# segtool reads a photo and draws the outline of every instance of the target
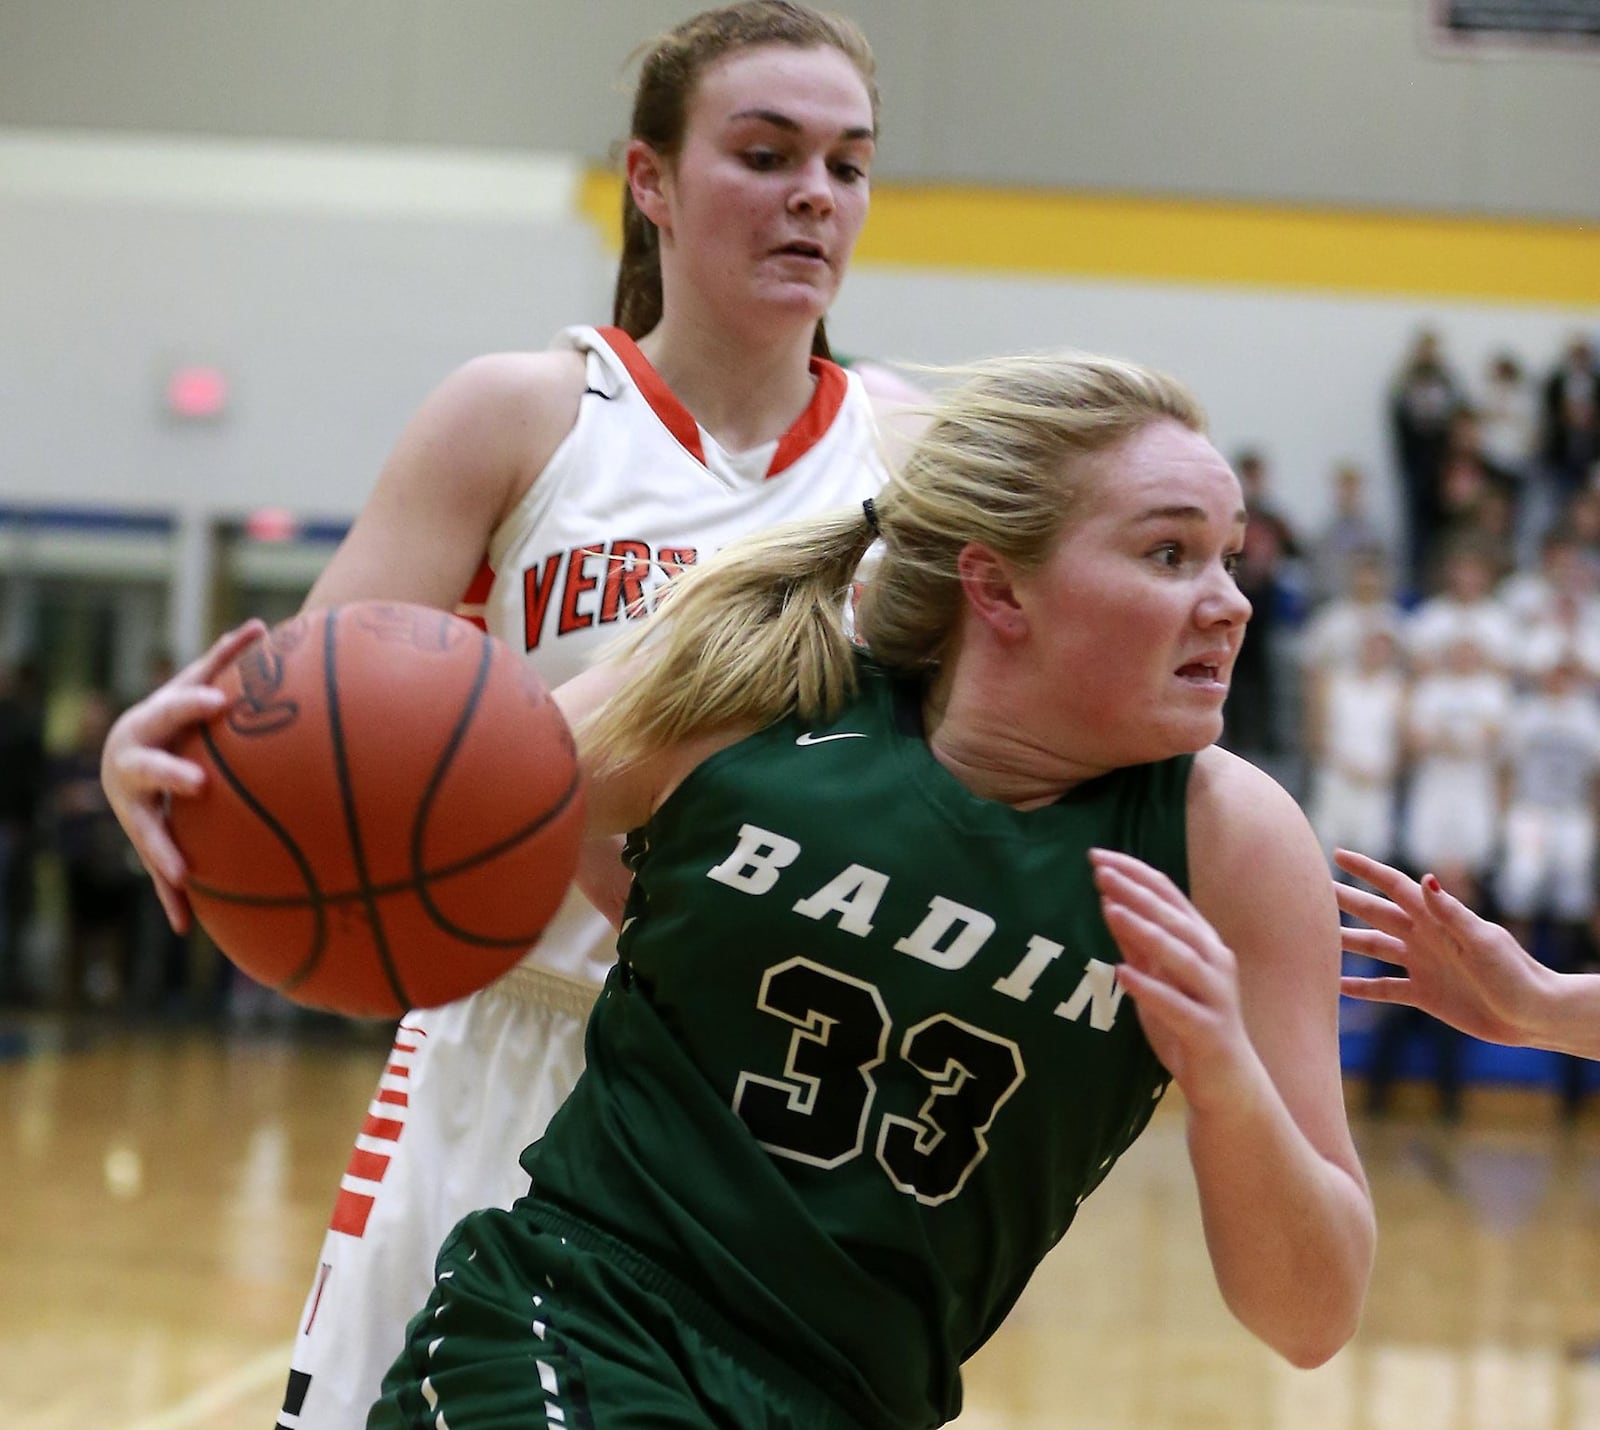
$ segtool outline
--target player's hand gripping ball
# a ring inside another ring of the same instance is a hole
[[[571,733],[541,680],[510,648],[453,615],[405,603],[362,602],[301,614],[275,627],[218,677],[218,685],[238,697],[229,709],[188,736],[177,752],[202,764],[208,779],[201,795],[171,803],[171,831],[189,867],[188,893],[195,915],[223,952],[251,977],[300,1003],[355,1016],[392,1016],[464,997],[503,974],[536,942],[575,874],[583,826],[583,788]]]

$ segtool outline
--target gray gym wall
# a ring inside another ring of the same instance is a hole
[[[330,517],[353,513],[410,409],[455,365],[481,350],[541,345],[559,323],[606,317],[611,257],[569,203],[572,173],[603,159],[626,123],[629,50],[698,6],[628,0],[276,0],[0,0],[0,500],[231,512],[271,503]],[[879,182],[982,185],[1561,221],[1600,219],[1600,52],[1444,52],[1427,39],[1424,0],[853,0],[879,56],[886,113]],[[1381,384],[1418,323],[1439,325],[1464,371],[1505,342],[1540,366],[1571,330],[1600,323],[1596,310],[1374,296],[861,265],[848,284],[833,326],[845,347],[897,359],[944,363],[1002,349],[1077,344],[1170,366],[1201,389],[1221,443],[1265,446],[1284,501],[1307,521],[1320,517],[1332,463],[1361,460],[1388,501]],[[177,428],[159,412],[160,379],[177,362],[219,363],[235,384],[228,417],[207,429]]]

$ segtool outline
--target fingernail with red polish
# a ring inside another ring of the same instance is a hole
[[[1430,873],[1425,876],[1423,880],[1423,884],[1429,891],[1437,893],[1441,891],[1441,886],[1436,876]]]

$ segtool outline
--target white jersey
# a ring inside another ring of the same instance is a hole
[[[1542,570],[1516,572],[1504,579],[1496,590],[1496,599],[1519,626],[1532,622],[1561,621],[1565,619],[1574,624],[1591,624],[1600,618],[1600,596],[1590,592],[1570,589],[1571,581],[1558,583]]]
[[[1504,820],[1504,845],[1498,893],[1506,916],[1526,919],[1546,912],[1571,922],[1588,918],[1594,906],[1594,856],[1596,841],[1595,781],[1600,772],[1600,715],[1590,690],[1565,694],[1534,693],[1515,702],[1505,731],[1504,751],[1511,770],[1512,795]]]
[[[1513,669],[1526,678],[1534,679],[1564,660],[1575,660],[1591,680],[1600,678],[1600,605],[1588,602],[1580,612],[1565,619],[1558,616],[1534,616],[1519,623],[1519,637]]]
[[[1405,819],[1405,846],[1410,860],[1421,868],[1455,863],[1477,873],[1489,862],[1498,834],[1498,800],[1497,777],[1500,738],[1511,703],[1509,682],[1490,671],[1466,675],[1434,674],[1419,679],[1413,687],[1409,718],[1412,734],[1428,748],[1414,763]]]
[[[858,378],[834,364],[813,360],[817,381],[811,404],[783,437],[750,452],[728,454],[696,422],[624,332],[582,327],[564,330],[558,341],[587,355],[587,385],[576,423],[525,496],[492,538],[486,565],[462,610],[481,617],[489,631],[525,655],[552,688],[586,668],[619,631],[630,609],[649,600],[669,577],[737,538],[788,520],[857,504],[880,488],[885,476],[870,399]],[[599,984],[614,960],[614,930],[575,889],[525,962]]]
[[[1372,672],[1337,670],[1331,674],[1326,693],[1325,763],[1364,782],[1376,784],[1395,781],[1402,755],[1403,720],[1407,692],[1404,678],[1395,669]]]
[[[434,1254],[458,1218],[481,1207],[507,1206],[528,1187],[517,1154],[538,1137],[581,1073],[585,1017],[614,958],[614,930],[574,892],[524,961],[486,990],[443,1007],[411,1012],[402,1024],[340,1189],[294,1347],[280,1430],[360,1430],[407,1325],[431,1290]],[[631,341],[617,329],[569,328],[557,340],[587,355],[587,382],[575,423],[523,500],[493,535],[488,556],[461,609],[525,655],[552,688],[583,669],[668,576],[741,536],[788,520],[858,503],[878,490],[886,475],[870,401],[859,379],[831,363],[813,362],[817,382],[811,404],[784,436],[754,451],[730,455],[700,428]]]
[[[1600,710],[1596,709],[1593,694],[1587,690],[1559,696],[1535,692],[1514,702],[1504,733],[1504,751],[1512,772],[1512,800],[1521,805],[1582,811],[1592,810],[1594,782],[1600,770]]]
[[[1398,775],[1402,757],[1406,683],[1398,671],[1365,672],[1337,668],[1330,672],[1325,690],[1324,754],[1313,770],[1307,812],[1326,854],[1341,846],[1359,849],[1375,858],[1387,858],[1392,848]]]
[[[1311,616],[1298,642],[1301,661],[1307,667],[1324,670],[1355,667],[1358,663],[1367,636],[1377,633],[1387,634],[1400,643],[1405,614],[1397,603],[1387,600],[1364,602],[1347,599],[1334,599],[1321,607]]]
[[[1466,603],[1443,594],[1426,601],[1408,616],[1404,633],[1408,652],[1419,663],[1428,664],[1442,660],[1449,647],[1457,641],[1472,641],[1492,666],[1505,667],[1514,661],[1518,637],[1517,628],[1505,608],[1493,597]]]

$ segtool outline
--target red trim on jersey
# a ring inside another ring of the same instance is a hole
[[[617,356],[660,421],[685,450],[704,466],[705,458],[698,423],[649,362],[632,338],[618,327],[604,327],[597,330]],[[849,384],[844,370],[835,363],[813,356],[808,366],[816,381],[809,405],[780,438],[766,475],[769,479],[780,474],[812,448],[828,430],[842,406]]]
[[[305,1325],[301,1333],[303,1335],[309,1334],[317,1314],[325,1287],[332,1270],[331,1264],[323,1261],[320,1266],[314,1295]]]
[[[403,1091],[384,1088],[379,1091],[376,1099],[377,1103],[401,1106],[408,1106],[408,1094]]]
[[[778,475],[807,453],[828,430],[842,406],[848,387],[848,381],[844,370],[836,364],[814,356],[810,362],[810,369],[817,380],[811,401],[805,410],[779,441],[767,473],[769,479]]]
[[[363,1236],[366,1224],[374,1205],[373,1196],[353,1192],[348,1189],[340,1188],[329,1229],[358,1238]]]
[[[607,327],[597,330],[619,359],[658,418],[684,449],[704,466],[705,458],[697,422],[652,366],[631,337],[620,328]]]
[[[485,555],[460,600],[460,604],[473,605],[480,605],[487,600],[496,575],[490,565],[487,555]]]
[[[391,1159],[385,1155],[369,1151],[358,1147],[353,1152],[346,1170],[348,1175],[360,1179],[375,1182],[382,1182]]]
[[[398,1141],[403,1131],[404,1123],[399,1120],[380,1118],[369,1113],[362,1127],[362,1134],[381,1140]]]
[[[454,614],[483,631],[487,632],[487,625],[482,609],[487,601],[495,578],[494,572],[486,555],[454,609]]]

